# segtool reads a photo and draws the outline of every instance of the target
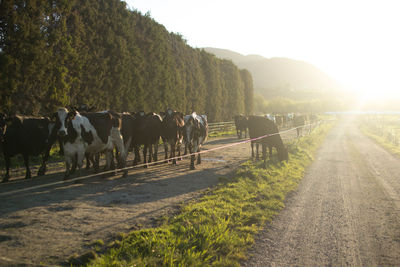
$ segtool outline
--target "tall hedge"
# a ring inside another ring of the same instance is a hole
[[[170,107],[185,113],[191,112],[206,113],[211,121],[231,120],[234,113],[252,113],[253,90],[252,79],[248,71],[240,70],[230,61],[219,59],[201,49],[189,47],[181,35],[169,32],[147,14],[143,16],[139,11],[126,9],[126,2],[114,0],[1,0],[0,8],[0,112],[38,115],[53,112],[58,106],[72,106],[85,103],[100,109],[112,109],[118,111],[136,111],[141,110],[158,112]]]

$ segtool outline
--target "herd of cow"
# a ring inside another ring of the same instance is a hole
[[[116,157],[118,168],[125,168],[127,156],[130,151],[135,153],[134,165],[140,161],[139,149],[143,145],[143,159],[145,164],[157,160],[158,147],[160,138],[163,140],[165,152],[165,160],[173,159],[173,163],[176,164],[175,154],[177,150],[180,157],[181,146],[184,141],[186,154],[188,149],[191,155],[190,168],[195,169],[194,161],[197,152],[197,164],[201,163],[200,151],[202,144],[206,141],[208,133],[207,115],[198,115],[194,112],[185,116],[179,112],[169,109],[159,114],[142,112],[134,113],[118,113],[110,111],[90,112],[86,110],[59,108],[51,117],[6,116],[0,113],[0,148],[3,152],[6,168],[6,172],[2,182],[9,181],[10,158],[18,154],[22,154],[26,170],[26,178],[31,178],[31,172],[29,166],[29,156],[42,154],[42,163],[37,175],[44,175],[46,171],[46,164],[52,146],[58,141],[60,145],[60,151],[64,155],[66,170],[64,178],[68,179],[75,170],[82,168],[85,157],[88,168],[92,162],[96,173],[99,169],[99,155],[103,152],[106,156],[106,162],[105,171],[114,168],[114,156]]]
[[[3,152],[5,162],[6,172],[2,182],[9,181],[10,158],[18,154],[22,154],[26,170],[26,178],[31,178],[31,172],[29,166],[29,156],[42,154],[42,162],[37,175],[44,175],[46,171],[46,164],[52,147],[58,140],[61,152],[64,156],[66,169],[64,179],[68,179],[73,172],[82,168],[84,159],[86,158],[86,169],[92,164],[96,173],[99,171],[99,160],[101,152],[106,155],[106,161],[105,170],[115,169],[115,158],[119,168],[125,168],[127,156],[130,151],[134,152],[133,166],[141,162],[139,152],[142,145],[144,166],[153,161],[158,161],[157,157],[160,137],[163,141],[165,154],[165,162],[171,161],[176,165],[176,159],[181,157],[181,145],[185,145],[184,156],[189,149],[190,157],[190,169],[195,169],[195,160],[197,154],[197,164],[201,163],[200,151],[208,136],[208,124],[206,115],[198,115],[194,112],[185,116],[180,112],[169,109],[159,114],[142,112],[132,113],[119,113],[111,111],[92,112],[84,105],[83,107],[76,109],[59,108],[51,117],[37,117],[16,115],[8,117],[0,113],[0,148]],[[238,138],[242,138],[242,132],[246,133],[248,128],[251,141],[252,157],[254,157],[254,145],[256,145],[256,160],[259,156],[259,147],[261,143],[264,166],[266,166],[266,150],[268,146],[270,158],[272,154],[272,148],[276,148],[279,161],[288,160],[288,153],[279,134],[279,127],[291,120],[298,130],[305,124],[305,116],[257,116],[247,116],[239,115],[234,117]]]

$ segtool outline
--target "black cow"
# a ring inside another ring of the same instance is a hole
[[[67,108],[60,108],[56,114],[57,118],[56,125],[59,125],[59,129],[58,134],[62,141],[64,149],[64,153],[66,164],[66,169],[65,178],[69,177],[70,173],[74,171],[76,164],[81,169],[85,153],[94,154],[102,152],[106,152],[106,169],[110,169],[112,154],[114,147],[117,147],[121,157],[120,162],[125,163],[126,155],[120,130],[120,119],[116,118],[109,111],[94,113],[84,113],[84,115],[76,111],[68,112]]]
[[[271,159],[272,153],[272,148],[275,147],[277,151],[279,161],[288,160],[288,154],[287,150],[284,146],[277,127],[274,122],[265,117],[261,116],[250,116],[248,119],[248,124],[250,139],[261,137],[265,135],[272,135],[257,140],[251,141],[252,157],[254,157],[254,151],[253,147],[256,143],[256,159],[258,159],[258,147],[260,143],[262,146],[262,151],[264,163],[264,169],[266,166],[266,147],[270,148],[269,149],[269,154]]]
[[[134,166],[138,163],[140,159],[139,150],[140,145],[144,145],[143,151],[144,163],[149,163],[153,161],[151,160],[157,161],[158,147],[162,129],[162,119],[159,114],[154,113],[150,113],[146,114],[142,111],[134,114],[135,122],[135,130],[133,140],[133,144],[135,153]],[[149,151],[148,162],[147,159],[147,151]],[[154,155],[153,152],[153,146],[154,148]],[[144,166],[147,167],[147,165]]]
[[[173,164],[176,164],[175,154],[177,149],[179,157],[181,154],[181,147],[183,138],[184,124],[184,117],[182,113],[169,109],[164,113],[160,113],[163,117],[162,126],[162,139],[164,144],[165,156],[165,161],[169,158],[173,158]],[[171,149],[170,151],[170,155],[168,158],[168,146],[169,144]]]
[[[247,117],[243,115],[236,115],[234,118],[235,125],[237,133],[238,138],[241,139],[242,137],[242,131],[244,131],[245,135],[245,139],[247,136]]]
[[[42,164],[38,172],[38,175],[44,175],[46,171],[46,162],[48,159],[51,147],[57,139],[56,132],[54,128],[54,123],[50,122],[50,119],[46,117],[34,117],[20,116],[18,115],[7,118],[3,115],[0,116],[0,121],[1,135],[0,133],[1,146],[4,155],[6,168],[6,173],[2,181],[6,183],[9,179],[10,158],[18,154],[22,154],[26,170],[26,174],[25,178],[31,178],[31,172],[29,166],[29,156],[36,156],[42,153]]]
[[[194,112],[190,115],[185,116],[185,125],[184,129],[185,129],[184,133],[185,137],[184,139],[187,146],[191,155],[190,169],[193,170],[195,169],[194,160],[195,162],[195,153],[198,153],[197,164],[201,164],[201,154],[199,153],[202,145],[206,142],[208,134],[208,124],[206,115],[198,115]]]

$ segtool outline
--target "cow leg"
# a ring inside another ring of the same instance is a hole
[[[100,157],[100,153],[95,153],[97,154],[92,155],[92,161],[95,171],[95,173],[99,172],[100,167],[99,165]]]
[[[2,181],[3,182],[5,182],[9,181],[10,175],[9,176],[10,162],[10,156],[8,155],[4,155],[5,159],[6,171],[6,173]]]
[[[106,156],[106,163],[105,170],[110,170],[111,168],[111,162],[113,159],[112,150],[110,151],[108,150],[105,152]]]
[[[31,172],[29,166],[29,155],[27,154],[23,154],[24,162],[26,169],[26,174],[25,179],[30,179],[31,177]]]
[[[115,160],[117,157],[118,152],[115,153],[115,157],[114,154],[114,149],[113,149],[110,154],[111,155],[110,164],[110,170],[114,170],[116,168],[115,164]]]
[[[271,161],[272,157],[272,146],[270,145],[268,146],[269,154],[269,158]]]
[[[77,163],[77,154],[76,154],[74,155],[73,155],[72,160],[72,164],[71,171],[69,172],[74,173],[76,171]]]
[[[69,156],[65,156],[65,162],[66,170],[64,176],[64,180],[69,178],[70,174],[70,169],[72,161],[72,158]]]
[[[176,153],[175,154],[176,150],[176,144],[171,144],[171,156],[173,159],[173,164],[175,165],[177,164],[176,157],[175,159]]]
[[[256,143],[256,160],[259,160],[259,143]]]
[[[156,163],[158,160],[158,145],[157,142],[154,146],[154,150],[153,159]]]
[[[141,162],[141,161],[140,152],[139,154],[140,150],[140,146],[138,146],[137,160],[137,162]]]
[[[263,163],[263,167],[265,170],[266,166],[266,144],[262,144],[262,149]]]
[[[192,148],[192,144],[190,144],[189,147],[189,153],[191,154],[190,163],[190,169],[193,170],[195,169],[194,160],[195,162],[195,155]]]
[[[147,161],[147,152],[148,146],[149,145],[145,144],[143,150],[144,164],[144,168],[147,168],[148,167],[147,163],[146,159]]]
[[[195,162],[195,156],[193,153],[191,156],[190,169],[193,170],[195,169],[194,160]]]
[[[254,157],[254,142],[251,142],[251,147],[252,153],[251,157],[252,156],[253,159]]]
[[[63,143],[59,140],[58,139],[59,147],[59,155],[63,156],[64,154],[64,148]]]
[[[91,155],[89,153],[85,153],[86,163],[86,169],[88,170],[90,167],[91,159]]]
[[[153,146],[151,143],[148,147],[149,149],[149,154],[148,163],[151,163],[152,161]]]
[[[128,153],[127,149],[125,149],[125,146],[122,138],[114,138],[114,141],[113,141],[116,152],[115,157],[117,160],[119,169],[120,168],[124,168],[126,165],[126,160]]]
[[[138,164],[140,155],[139,156],[140,150],[139,152],[139,147],[138,145],[134,145],[133,149],[134,151],[134,159],[133,164],[134,166]]]
[[[168,163],[168,146],[167,142],[164,142],[164,146],[165,158],[165,163]]]
[[[182,160],[181,153],[181,146],[180,142],[177,146],[177,149],[176,147],[178,154],[178,161],[181,161]]]
[[[197,156],[198,154],[197,160],[197,164],[201,164],[201,158],[200,149],[201,151],[200,145],[198,149],[198,152]]]
[[[44,175],[46,171],[46,163],[49,157],[50,152],[51,148],[51,146],[47,147],[45,152],[42,156],[42,164],[38,171],[38,176]]]
[[[78,152],[75,158],[75,168],[78,167],[78,176],[82,175],[81,174],[81,171],[83,166],[83,162],[85,155],[85,153],[83,153],[79,152],[79,154]]]

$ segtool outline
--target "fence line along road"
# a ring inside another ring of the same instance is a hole
[[[147,166],[163,163],[165,162],[165,159],[149,163],[144,163],[119,169],[111,170],[74,178],[66,180],[62,180],[57,182],[24,188],[6,192],[0,193],[0,197],[37,189],[43,188],[60,184],[69,183],[77,181],[81,181],[86,179],[104,175],[108,174],[112,174],[124,172],[142,167]],[[299,128],[309,129],[308,133],[310,133],[313,125],[319,125],[320,123],[318,120],[318,122],[288,129],[277,133],[269,134],[255,138],[251,139],[247,139],[220,146],[218,147],[194,153],[181,156],[176,156],[178,157],[167,159],[169,160],[189,157],[193,155],[199,154],[210,153],[208,152],[224,149],[238,145],[258,140],[275,135],[279,135],[294,131]]]
[[[234,121],[228,121],[226,122],[217,122],[209,123],[209,135],[217,132],[221,132],[235,130],[235,125]],[[60,169],[64,167],[59,164],[64,164],[64,160],[60,161],[47,162],[47,170],[48,172],[60,170]],[[26,171],[25,167],[19,167],[17,168],[11,168],[10,171],[12,176],[21,176]],[[32,169],[34,170],[39,168],[40,164],[30,165],[31,171]],[[0,169],[0,179],[5,173],[5,169]],[[281,139],[288,140],[293,139],[291,138],[283,138]],[[58,164],[58,166],[50,166],[53,164]],[[160,154],[164,153],[160,150],[159,151],[159,155]],[[308,125],[304,125],[305,129]],[[1,158],[2,154],[0,154]]]

